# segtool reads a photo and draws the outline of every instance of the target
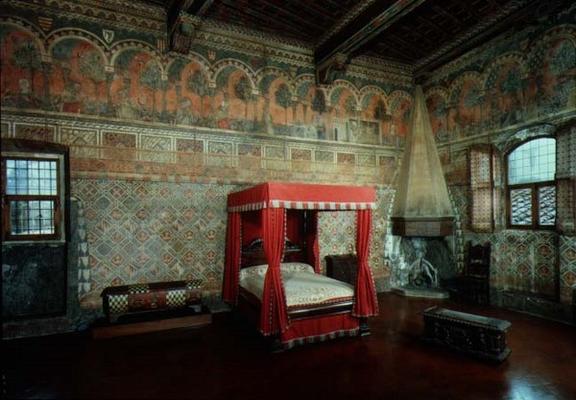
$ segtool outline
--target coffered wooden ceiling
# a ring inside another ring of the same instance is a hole
[[[416,73],[422,75],[460,55],[471,48],[516,25],[526,23],[528,16],[532,19],[565,6],[573,0],[334,0],[149,0],[166,8],[170,27],[182,12],[270,33],[305,42],[315,49],[315,57],[320,81],[329,80],[331,71],[343,68],[354,56],[365,55],[383,58],[413,65]]]

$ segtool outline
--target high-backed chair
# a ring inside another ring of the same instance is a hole
[[[469,301],[480,304],[490,304],[490,243],[474,245],[470,242],[466,242],[464,270],[462,274],[450,279],[443,281],[443,287],[451,293],[451,297],[457,300]]]
[[[474,245],[470,242],[467,242],[466,249],[466,258],[465,269],[463,277],[466,289],[468,293],[466,297],[475,302],[481,304],[490,304],[490,270],[491,248],[489,241],[483,244]]]

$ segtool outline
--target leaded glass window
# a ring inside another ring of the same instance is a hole
[[[509,215],[509,227],[540,229],[554,227],[556,216],[556,189],[555,185],[556,159],[556,140],[552,138],[539,138],[528,141],[519,146],[509,154],[507,159]]]
[[[17,156],[11,157],[2,157],[3,203],[3,238],[7,240],[21,240],[58,239],[60,230],[61,201],[60,190],[60,160],[56,158],[24,157]]]

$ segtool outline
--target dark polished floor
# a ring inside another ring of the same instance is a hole
[[[498,309],[443,303],[445,307],[508,320],[513,323],[508,335],[512,355],[501,365],[487,363],[423,343],[419,338],[423,327],[420,312],[439,301],[408,299],[391,294],[380,295],[381,315],[371,321],[372,335],[364,338],[349,338],[301,347],[282,353],[270,354],[253,332],[224,314],[215,315],[213,324],[204,328],[190,329],[95,341],[84,335],[67,335],[3,342],[3,398],[59,398],[92,399],[119,398],[152,399],[184,398],[199,399],[510,399],[536,400],[549,399],[576,399],[576,328]]]

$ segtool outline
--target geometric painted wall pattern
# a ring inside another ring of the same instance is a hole
[[[569,302],[572,296],[572,288],[576,287],[576,237],[560,236],[559,242],[560,264],[560,284],[561,282],[560,292],[561,300],[567,303]]]
[[[204,290],[220,290],[224,253],[226,214],[226,196],[235,186],[110,180],[73,179],[71,187],[72,194],[83,201],[89,249],[89,261],[91,270],[92,298],[96,297],[105,286],[183,279],[203,279]]]
[[[528,292],[553,297],[556,289],[557,265],[559,254],[558,243],[559,237],[555,232],[535,231],[506,230],[499,233],[489,234],[478,234],[472,233],[466,234],[466,240],[470,240],[475,244],[489,241],[491,245],[491,285],[498,289]]]
[[[90,272],[89,292],[83,292],[81,302],[84,307],[99,307],[99,294],[106,286],[149,282],[188,279],[201,279],[203,283],[202,289],[218,296],[221,290],[225,251],[226,215],[226,199],[229,192],[240,190],[242,186],[234,185],[91,179],[72,179],[71,194],[82,202],[87,235]],[[320,221],[320,245],[322,258],[327,254],[344,254],[353,249],[355,238],[355,214],[346,212],[323,214]],[[371,267],[377,277],[383,277],[382,230],[381,218],[375,213],[371,254]],[[380,210],[384,209],[382,202],[383,198],[379,196]]]

